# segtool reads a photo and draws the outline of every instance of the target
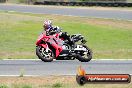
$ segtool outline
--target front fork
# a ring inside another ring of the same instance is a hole
[[[41,44],[40,46],[44,47],[42,49],[43,52],[44,50],[45,49],[46,49],[45,52],[49,53],[47,52],[50,50],[47,44]]]

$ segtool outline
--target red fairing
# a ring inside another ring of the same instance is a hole
[[[58,44],[53,44],[51,45],[55,48],[56,52],[56,57],[58,57],[60,53],[61,51],[62,53],[62,47],[57,45]]]
[[[62,46],[58,44],[63,43],[61,41],[63,40],[59,39],[59,34],[54,35],[50,35],[48,36],[44,33],[42,33],[38,38],[36,44],[37,46],[41,46],[45,48],[49,45],[47,43],[45,44],[41,44],[41,41],[48,42],[49,42],[51,46],[55,49],[55,55],[56,53],[55,57],[58,57],[59,55],[62,51]]]
[[[44,38],[44,34],[42,34],[44,33],[40,34],[37,40],[36,45],[39,45],[43,38]]]
[[[47,34],[43,33],[41,34],[40,34],[37,40],[36,45],[39,45],[41,41],[46,39],[47,40],[51,37],[47,36],[45,35]]]
[[[59,33],[55,34],[56,39],[58,36],[59,38]]]
[[[46,44],[41,44],[39,45],[45,48],[49,45]]]

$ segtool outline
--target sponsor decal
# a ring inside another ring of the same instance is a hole
[[[80,66],[79,67],[77,71],[76,80],[78,84],[82,85],[86,83],[130,83],[131,81],[131,76],[128,74],[86,74],[85,70]]]

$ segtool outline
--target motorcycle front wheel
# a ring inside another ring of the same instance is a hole
[[[36,49],[36,54],[38,57],[40,59],[45,62],[49,62],[53,61],[54,57],[54,55],[52,51],[50,50],[49,49],[47,53],[46,49],[40,46],[37,46]]]

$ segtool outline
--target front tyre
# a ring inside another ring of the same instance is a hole
[[[91,49],[90,49],[85,45],[82,46],[86,49],[86,51],[79,54],[78,56],[78,60],[82,62],[89,62],[92,58],[92,53]]]
[[[54,57],[54,55],[52,51],[50,50],[49,49],[47,53],[46,49],[40,46],[37,46],[36,49],[36,54],[38,57],[40,59],[45,62],[49,62],[53,61]]]

